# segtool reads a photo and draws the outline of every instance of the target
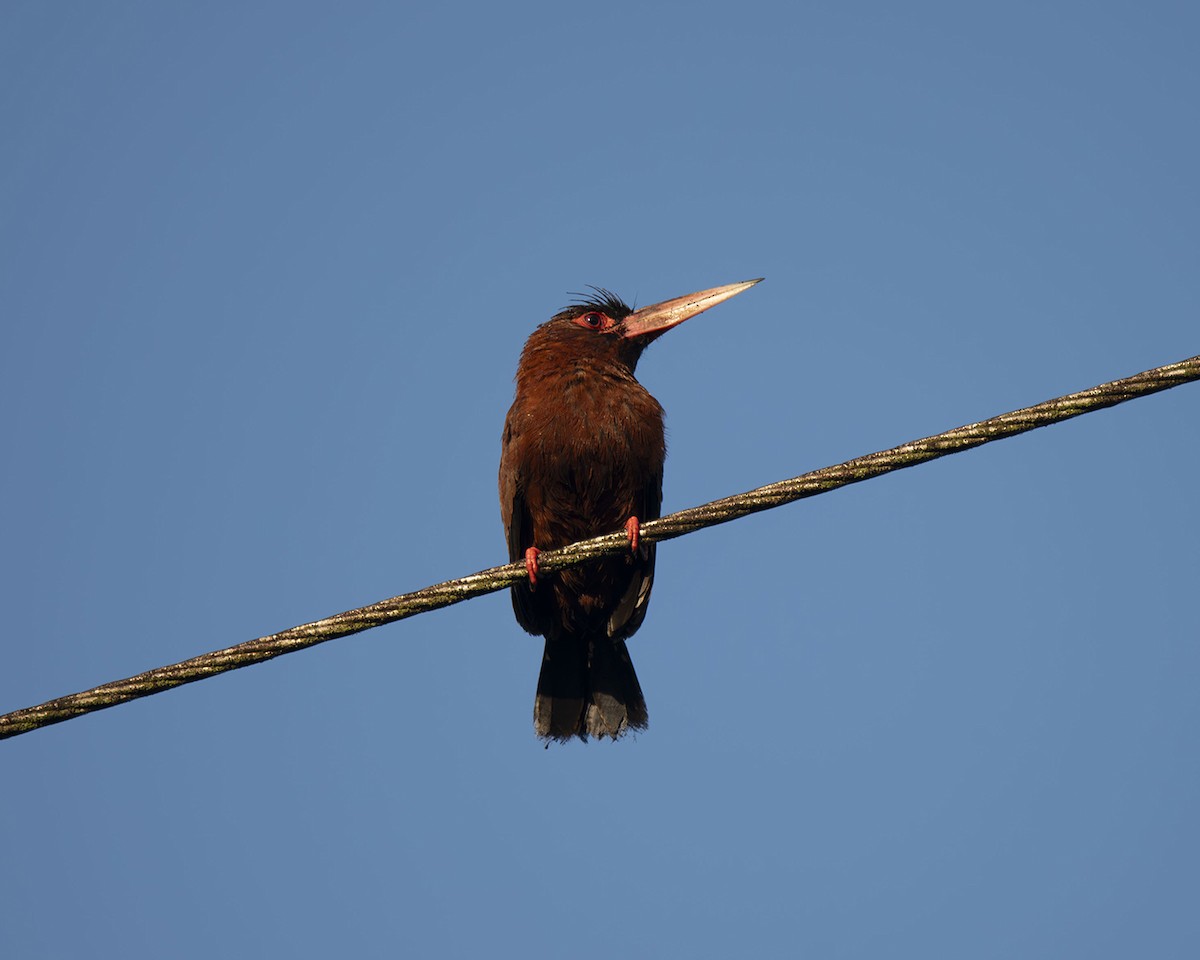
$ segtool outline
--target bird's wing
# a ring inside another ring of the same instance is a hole
[[[647,543],[640,546],[639,557],[635,558],[633,571],[628,585],[617,608],[608,619],[607,633],[616,640],[631,637],[642,624],[648,608],[653,582],[656,558],[655,544]],[[661,467],[643,490],[639,519],[643,523],[659,518],[661,514],[662,488],[662,472]]]
[[[502,519],[505,527],[510,562],[523,562],[526,548],[533,546],[532,524],[524,494],[524,481],[520,474],[515,448],[511,411],[505,427],[499,478],[499,491]],[[547,628],[547,602],[551,599],[549,590],[535,592],[525,583],[517,583],[510,589],[515,617],[521,626],[531,634],[544,635]]]
[[[538,635],[544,635],[544,614],[542,598],[549,598],[550,591],[545,589],[538,593],[531,589],[528,583],[521,582],[513,585],[511,591],[514,613],[521,626],[528,632]],[[510,562],[523,562],[526,548],[533,545],[527,532],[531,527],[524,497],[514,490],[506,501],[509,512],[507,532]]]

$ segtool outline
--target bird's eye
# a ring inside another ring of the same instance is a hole
[[[614,326],[613,321],[605,314],[598,312],[588,312],[575,318],[574,322],[578,325],[590,330],[601,331],[606,331]]]

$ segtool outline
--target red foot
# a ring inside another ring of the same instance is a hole
[[[536,547],[529,547],[525,552],[525,564],[530,584],[531,590],[536,589],[537,581],[537,575],[539,571],[538,564],[538,556],[540,552]]]
[[[632,552],[636,554],[638,551],[640,536],[640,522],[636,516],[631,516],[626,522],[625,527],[626,533],[629,540]]]

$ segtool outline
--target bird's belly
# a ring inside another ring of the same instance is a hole
[[[531,516],[535,518],[534,543],[543,549],[559,547],[577,540],[619,530],[631,516],[640,516],[644,509],[645,491],[651,480],[640,472],[616,471],[597,460],[565,465],[544,477],[539,491],[527,491]]]

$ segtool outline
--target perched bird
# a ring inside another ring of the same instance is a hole
[[[603,288],[537,327],[524,346],[517,371],[515,398],[505,422],[499,477],[501,509],[511,561],[525,561],[529,581],[511,587],[515,617],[526,632],[546,637],[534,711],[535,732],[542,739],[564,741],[576,736],[619,739],[628,729],[645,729],[648,719],[644,698],[625,642],[640,626],[646,614],[655,566],[655,545],[640,542],[640,523],[660,517],[665,444],[662,407],[634,377],[636,363],[648,344],[669,329],[758,283],[758,279],[706,290],[634,310]],[[623,528],[629,537],[631,552],[556,572],[539,572],[538,552]]]

